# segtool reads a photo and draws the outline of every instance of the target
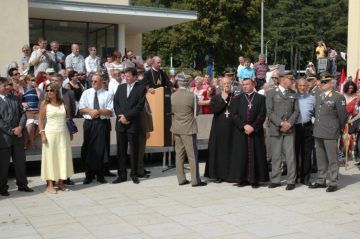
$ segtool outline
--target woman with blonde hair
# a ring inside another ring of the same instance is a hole
[[[66,122],[66,109],[64,104],[61,99],[60,90],[59,86],[54,83],[50,83],[46,88],[45,100],[41,103],[39,117],[39,126],[41,137],[42,147],[41,170],[41,178],[47,181],[47,190],[49,193],[56,194],[57,193],[52,182],[58,180],[58,189],[62,191],[70,191],[65,186],[63,181],[72,176],[74,172],[73,170],[72,155],[70,142],[73,138],[73,135],[68,130]],[[45,117],[46,119],[46,125],[45,122]]]

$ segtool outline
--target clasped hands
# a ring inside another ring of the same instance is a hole
[[[286,133],[292,126],[289,122],[285,121],[284,121],[280,123],[280,131]]]
[[[251,125],[247,124],[244,126],[244,130],[245,134],[250,135],[253,131],[254,133],[254,129]]]
[[[122,123],[120,124],[126,124],[124,125],[130,124],[130,120],[129,122],[123,114],[121,114],[117,116],[119,117],[118,122]]]

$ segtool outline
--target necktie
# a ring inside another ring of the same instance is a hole
[[[99,110],[100,109],[99,102],[97,94],[97,91],[95,91],[94,102],[94,109]]]
[[[132,85],[128,84],[127,95],[128,98],[132,89]]]
[[[285,89],[284,92],[284,96],[287,96],[288,94],[288,89]]]

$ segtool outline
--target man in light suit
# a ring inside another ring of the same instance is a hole
[[[287,162],[287,167],[288,171],[287,176],[287,185],[286,190],[292,190],[295,188],[296,178],[296,167],[294,147],[294,125],[299,114],[299,108],[295,93],[290,87],[291,87],[293,80],[293,76],[284,76],[280,78],[280,85],[267,92],[266,101],[266,106],[269,123],[269,130],[271,146],[272,171],[271,178],[271,182],[268,188],[275,188],[281,186],[281,155],[283,151]]]
[[[327,172],[330,171],[330,183],[325,192],[333,192],[337,190],[338,184],[339,168],[337,163],[338,151],[337,141],[339,138],[341,129],[344,127],[348,118],[348,114],[346,110],[346,102],[344,96],[334,90],[332,82],[333,78],[329,75],[324,75],[321,80],[322,93],[316,95],[315,104],[315,118],[313,134],[315,138],[316,153],[318,172],[318,177],[315,183],[309,186],[309,188],[326,188],[326,180]]]
[[[193,93],[189,92],[187,88],[189,84],[190,79],[182,75],[177,75],[176,80],[179,87],[177,91],[171,95],[171,102],[172,110],[174,117],[170,131],[174,134],[176,159],[176,172],[179,185],[185,185],[190,183],[186,178],[184,171],[184,163],[187,156],[190,165],[191,181],[192,186],[206,186],[207,184],[201,181],[199,173],[198,155],[197,146],[197,131],[198,133],[197,123],[195,117],[195,108],[197,104]]]
[[[28,182],[26,176],[26,169],[25,160],[26,158],[24,148],[24,139],[22,133],[22,131],[26,123],[26,116],[17,97],[9,93],[8,81],[6,78],[0,77],[0,153],[1,157],[0,164],[0,195],[5,196],[9,196],[7,181],[10,158],[12,158],[16,174],[16,183],[18,187],[18,191],[33,192],[33,190],[28,187]]]
[[[138,82],[137,81],[137,72],[135,68],[125,68],[125,76],[127,83],[119,85],[114,97],[114,110],[117,118],[116,125],[117,144],[118,154],[118,178],[113,181],[114,184],[127,181],[127,173],[126,164],[128,143],[130,146],[131,170],[130,177],[135,184],[141,183],[140,182],[137,175],[138,165],[139,141],[138,137],[140,129],[140,121],[141,113],[144,107],[146,90],[145,86]]]

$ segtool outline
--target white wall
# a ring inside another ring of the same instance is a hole
[[[20,0],[3,1],[0,1],[0,9],[4,9],[0,15],[0,30],[1,34],[0,41],[1,50],[0,59],[0,68],[1,76],[5,76],[5,68],[8,63],[15,60],[19,64],[22,54],[21,49],[23,45],[29,43],[29,32],[28,1]]]
[[[347,76],[351,76],[355,77],[356,71],[356,70],[360,68],[360,30],[359,32],[360,24],[360,1],[358,0],[349,0],[349,4],[348,25],[348,44],[347,51],[348,49],[347,56]]]

